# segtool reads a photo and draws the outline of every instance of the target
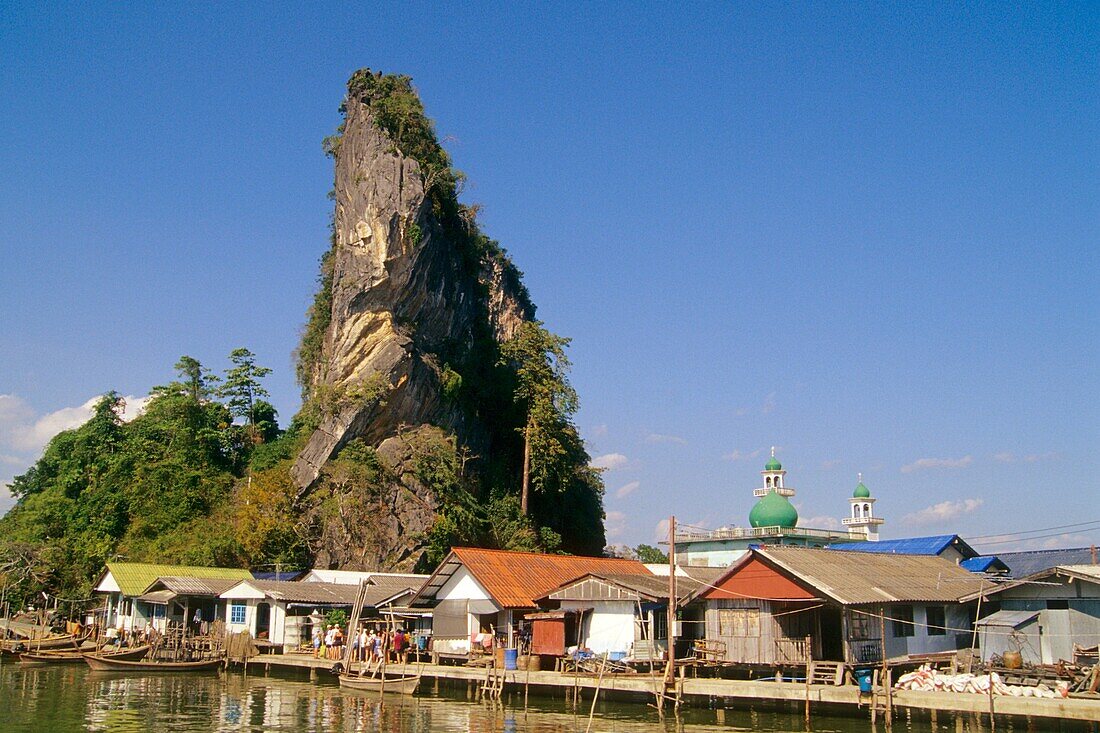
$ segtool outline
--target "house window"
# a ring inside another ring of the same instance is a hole
[[[230,622],[233,624],[238,624],[242,625],[246,623],[246,607],[245,603],[236,601],[231,604],[230,611]]]
[[[668,634],[667,613],[663,610],[657,609],[652,612],[653,626],[653,639],[668,639]]]
[[[946,635],[946,628],[945,608],[942,606],[927,606],[926,611],[927,635],[932,636],[941,636]]]
[[[853,611],[849,615],[849,621],[850,639],[854,641],[863,641],[877,639],[879,638],[878,629],[878,618],[863,612]]]
[[[908,605],[894,607],[889,611],[892,618],[892,630],[894,638],[914,637],[913,612],[913,607]]]
[[[760,636],[759,609],[718,609],[719,636],[740,637],[756,637]]]

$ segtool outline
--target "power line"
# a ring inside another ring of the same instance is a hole
[[[998,538],[1009,537],[1040,532],[1046,532],[1054,530],[1071,528],[1094,524],[1100,524],[1100,520],[1089,521],[1077,523],[1016,532],[1008,532],[989,535],[976,536],[969,538],[972,540],[977,540],[989,538]]]
[[[1043,538],[1064,536],[1072,533],[1069,532],[1056,532],[1049,534],[1043,534],[1026,537],[1019,537],[979,543],[972,543],[978,546],[984,547],[1019,542],[1027,540],[1041,539]],[[1085,528],[1076,530],[1077,532],[1086,533],[1100,531],[1100,526]]]

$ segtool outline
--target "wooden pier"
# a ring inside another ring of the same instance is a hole
[[[706,705],[727,703],[729,707],[761,701],[802,705],[808,700],[817,709],[869,715],[870,696],[861,697],[857,686],[754,680],[750,681],[678,677],[674,684],[681,699]],[[1051,699],[970,694],[893,690],[891,696],[894,715],[904,711],[989,715],[991,698],[996,715],[1083,721],[1100,721],[1100,699],[1064,698]],[[571,695],[575,689],[588,699],[599,686],[600,695],[627,696],[652,699],[655,687],[663,685],[663,676],[644,674],[591,676],[550,671],[496,670],[497,679],[502,682],[504,691],[522,694],[526,688],[547,692],[556,689]],[[311,671],[311,679],[321,675],[336,677],[328,674],[337,661],[300,655],[272,655],[253,656],[248,662],[248,670],[302,669]],[[469,683],[477,687],[486,684],[485,668],[447,665],[422,664],[419,669],[424,678]]]

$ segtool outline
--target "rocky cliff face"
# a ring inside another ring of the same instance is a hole
[[[330,312],[319,356],[304,368],[319,422],[293,466],[292,477],[304,493],[316,482],[324,465],[349,441],[358,438],[381,449],[401,431],[431,425],[456,435],[460,443],[477,449],[486,439],[486,429],[479,419],[444,397],[443,378],[447,359],[461,358],[486,334],[501,342],[535,314],[515,271],[503,257],[471,257],[466,243],[455,237],[453,223],[445,222],[430,193],[436,171],[406,154],[380,123],[378,101],[360,97],[351,86],[345,106],[345,124],[335,152],[335,203]]]

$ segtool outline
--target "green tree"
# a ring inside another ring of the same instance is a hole
[[[528,515],[530,489],[533,473],[536,489],[546,488],[554,460],[568,455],[567,436],[562,434],[573,430],[572,417],[578,406],[578,397],[566,378],[570,364],[565,352],[570,340],[551,333],[539,321],[523,323],[513,337],[501,346],[501,362],[514,367],[517,383],[514,398],[524,406],[527,421],[521,430],[524,440],[524,448],[520,510],[523,515]]]
[[[255,355],[246,348],[237,348],[230,353],[229,358],[234,367],[225,372],[224,382],[218,390],[218,395],[227,401],[227,406],[232,414],[246,419],[249,426],[254,429],[256,425],[256,408],[257,398],[269,396],[269,394],[259,381],[272,372],[270,368],[259,366],[255,363]]]
[[[182,355],[174,366],[182,381],[182,386],[184,390],[193,400],[198,401],[209,398],[213,392],[213,385],[220,381],[218,377],[214,375],[197,360],[187,355]]]
[[[651,563],[655,564],[668,562],[668,556],[658,548],[647,544],[640,544],[632,549],[638,560],[644,563]]]

